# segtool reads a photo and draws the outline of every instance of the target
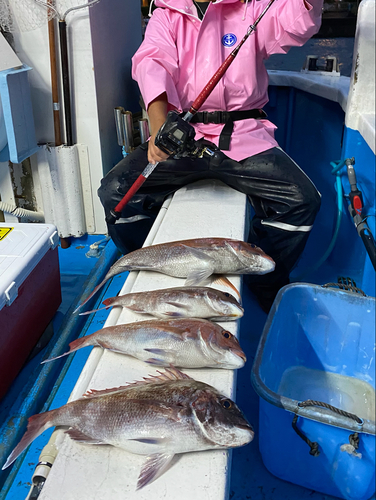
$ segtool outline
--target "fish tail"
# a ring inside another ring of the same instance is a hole
[[[106,276],[102,282],[94,288],[94,289],[86,299],[86,300],[82,303],[74,310],[73,314],[74,314],[86,304],[96,293],[106,282],[109,278],[107,275]]]
[[[58,359],[74,352],[80,349],[80,348],[92,345],[92,342],[90,338],[93,334],[88,336],[79,338],[73,341],[69,344],[69,351],[66,352],[59,356],[42,361],[41,365],[42,364]]]
[[[9,456],[6,462],[2,468],[3,471],[12,464],[17,458],[29,445],[33,441],[47,429],[55,425],[54,420],[54,416],[58,410],[52,410],[42,413],[31,416],[28,420],[28,424],[27,429],[21,440]]]
[[[106,310],[110,307],[101,307],[103,308],[99,308],[92,310],[88,311],[79,313],[80,317],[82,315],[87,315],[98,312],[99,311],[107,309]]]
[[[105,306],[105,308],[108,308],[112,306],[114,302],[118,299],[118,296],[114,297],[113,297],[106,299],[102,302]]]

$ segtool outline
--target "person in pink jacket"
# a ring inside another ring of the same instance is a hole
[[[212,76],[265,8],[270,0],[220,0],[204,2],[200,0],[155,0],[155,8],[148,23],[143,42],[132,59],[132,76],[137,82],[149,117],[151,136],[148,142],[140,146],[111,170],[103,179],[98,192],[107,217],[149,162],[159,164],[140,190],[124,209],[120,223],[108,224],[109,235],[124,254],[141,246],[166,196],[184,185],[202,179],[218,179],[247,195],[255,212],[248,240],[259,246],[276,261],[276,270],[264,276],[246,276],[247,282],[258,298],[263,310],[268,311],[279,289],[289,282],[289,275],[304,248],[316,215],[320,207],[320,196],[312,182],[293,160],[279,148],[274,136],[275,126],[270,122],[262,109],[268,101],[268,77],[264,62],[271,54],[286,53],[290,47],[303,45],[320,28],[323,0],[276,0],[259,23],[255,32],[249,37],[224,75],[192,120],[196,141],[208,141],[221,150],[222,160],[219,165],[206,158],[172,158],[154,144],[158,130],[165,122],[168,110],[176,110],[180,113],[186,112]]]

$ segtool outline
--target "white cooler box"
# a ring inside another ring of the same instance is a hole
[[[61,302],[60,276],[58,254],[58,234],[55,226],[48,224],[19,224],[0,223],[0,379],[0,399],[4,396],[12,382],[21,369],[33,348],[53,317]]]

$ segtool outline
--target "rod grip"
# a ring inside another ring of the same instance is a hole
[[[142,174],[141,173],[134,183],[130,188],[123,198],[115,208],[115,212],[120,214],[129,201],[130,201],[133,196],[143,184],[146,180],[147,177],[146,177]]]

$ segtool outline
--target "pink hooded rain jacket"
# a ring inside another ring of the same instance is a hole
[[[220,0],[210,3],[202,22],[198,17],[196,8],[192,0],[155,0],[156,9],[148,23],[144,40],[132,60],[133,65],[132,76],[137,81],[147,109],[150,102],[163,93],[167,93],[169,108],[186,112],[210,79],[267,5],[269,0],[252,0],[246,5],[237,0]],[[199,111],[225,110],[229,111],[262,108],[268,101],[268,76],[263,61],[272,54],[285,53],[293,46],[301,46],[319,30],[323,0],[276,0],[260,22],[255,32],[246,41],[225,74]],[[237,161],[279,145],[274,138],[275,126],[266,119],[249,119],[235,122],[229,150],[224,153]],[[196,140],[203,136],[217,145],[223,124],[195,124]]]

